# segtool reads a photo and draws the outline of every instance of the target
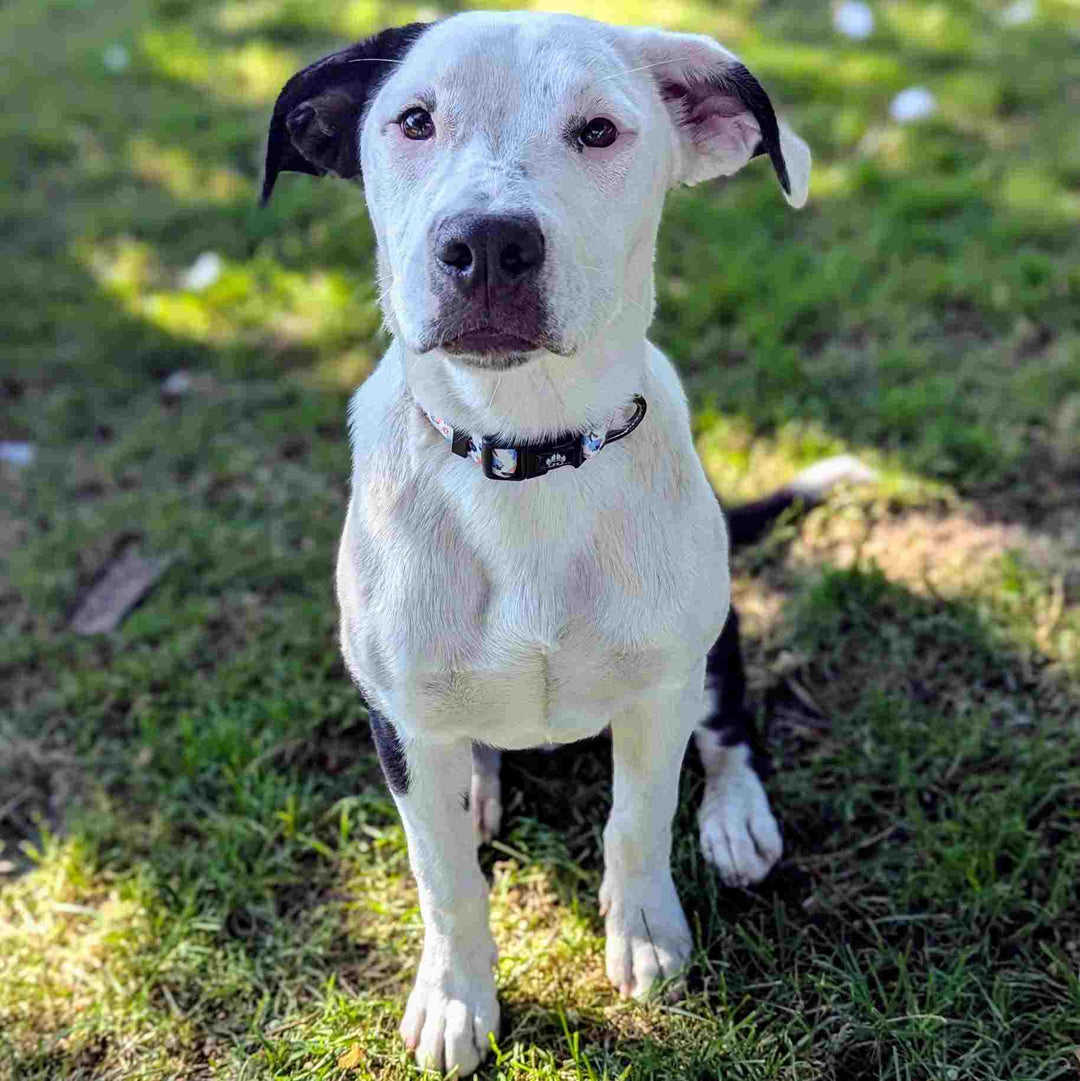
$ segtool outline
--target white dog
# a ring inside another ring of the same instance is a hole
[[[376,743],[406,830],[425,926],[424,954],[400,1031],[421,1064],[468,1074],[480,1064],[499,1019],[485,881],[477,863],[471,805],[473,746],[516,749],[578,740],[611,726],[614,769],[613,807],[606,828],[600,906],[606,920],[607,976],[622,993],[639,996],[686,965],[693,943],[670,872],[671,827],[684,751],[695,728],[707,779],[700,821],[703,849],[728,882],[758,882],[782,853],[780,836],[746,743],[729,738],[705,666],[729,611],[728,539],[723,516],[694,451],[685,396],[671,362],[645,339],[654,307],[653,256],[666,190],[736,172],[758,154],[767,155],[790,205],[805,202],[811,158],[805,144],[779,123],[761,85],[732,54],[707,37],[609,26],[569,16],[471,13],[384,32],[301,71],[282,90],[271,125],[264,200],[282,169],[362,179],[377,238],[382,304],[394,344],[350,404],[354,482],[336,571],[344,657],[370,706]]]

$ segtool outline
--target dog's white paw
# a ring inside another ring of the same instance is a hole
[[[783,847],[779,829],[760,779],[749,763],[749,754],[745,748],[732,748],[736,755],[717,776],[709,779],[698,815],[701,849],[706,859],[717,867],[722,882],[730,886],[744,886],[762,881],[782,855]]]
[[[494,945],[462,954],[454,950],[446,939],[433,941],[430,935],[425,941],[424,956],[399,1029],[403,1041],[414,1054],[418,1066],[442,1073],[457,1070],[456,1077],[464,1077],[474,1072],[489,1053],[489,1033],[497,1033],[500,1014],[492,968],[495,958]]]
[[[657,979],[675,977],[686,968],[693,948],[692,937],[669,872],[660,873],[656,882],[620,882],[615,875],[606,872],[600,892],[600,911],[605,917],[606,943],[606,970],[609,979],[621,995],[640,999],[646,997]]]
[[[474,769],[471,783],[470,802],[477,844],[489,844],[494,836],[499,833],[503,808],[501,801],[501,784],[498,772],[478,771]]]

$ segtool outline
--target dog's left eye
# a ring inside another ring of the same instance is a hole
[[[605,148],[611,146],[615,141],[618,135],[618,130],[612,121],[603,117],[597,117],[587,122],[578,132],[578,139],[582,146],[593,148]]]
[[[398,122],[404,135],[411,140],[425,140],[431,138],[435,130],[433,120],[429,112],[421,108],[413,108],[406,111],[400,118]]]

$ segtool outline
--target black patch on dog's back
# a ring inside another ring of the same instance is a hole
[[[401,796],[407,795],[410,781],[405,753],[395,728],[378,710],[369,705],[369,717],[374,740],[379,757],[389,788],[394,795]]]

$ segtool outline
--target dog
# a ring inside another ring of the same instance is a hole
[[[475,834],[497,830],[500,804],[496,751],[575,742],[611,727],[614,782],[599,900],[606,927],[606,972],[619,993],[640,997],[685,969],[694,944],[669,869],[672,824],[684,752],[693,734],[704,766],[705,792],[699,816],[702,849],[726,883],[757,883],[781,857],[781,835],[753,761],[734,618],[730,618],[729,537],[723,513],[695,453],[685,395],[672,363],[645,338],[654,308],[653,257],[666,191],[736,172],[757,156],[766,156],[788,203],[797,208],[806,200],[811,160],[807,146],[781,122],[759,81],[733,54],[706,36],[612,26],[572,16],[473,12],[384,31],[301,70],[284,87],[272,112],[262,202],[283,170],[362,181],[376,240],[381,304],[393,344],[348,407],[353,483],[337,563],[342,656],[369,706],[374,740],[405,829],[425,927],[422,957],[399,1031],[420,1065],[469,1075],[483,1060],[499,1019],[486,883],[477,862]],[[814,498],[848,468],[835,462],[742,515],[744,531],[800,497]]]

